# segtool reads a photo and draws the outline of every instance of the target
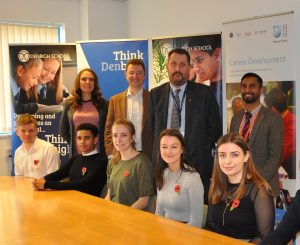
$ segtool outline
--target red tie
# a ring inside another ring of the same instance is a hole
[[[251,113],[247,111],[246,113],[245,111],[245,123],[242,130],[242,135],[244,139],[248,142],[249,141],[249,137],[250,133],[247,133],[249,129],[250,125],[250,120],[252,116],[252,114]]]

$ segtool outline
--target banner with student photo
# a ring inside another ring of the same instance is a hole
[[[125,77],[125,69],[127,61],[133,58],[141,59],[145,63],[146,71],[146,75],[144,83],[144,88],[148,91],[148,40],[106,40],[101,41],[81,42],[76,43],[78,66],[78,70],[86,68],[90,68],[96,72],[99,80],[99,85],[105,98],[108,99],[112,96],[123,91],[128,88],[128,83]]]
[[[170,37],[152,38],[152,60],[153,70],[151,87],[155,87],[169,81],[166,67],[169,51],[175,48],[183,48],[187,50],[191,57],[189,80],[195,82],[210,86],[219,104],[220,114],[222,117],[222,54],[221,33],[216,34],[177,37]]]
[[[293,14],[291,12],[252,18],[228,22],[223,24],[223,33],[225,48],[226,86],[227,116],[227,126],[229,126],[232,115],[241,108],[243,107],[240,91],[240,81],[242,76],[248,72],[254,72],[263,78],[263,91],[260,98],[261,103],[265,106],[281,114],[284,122],[285,133],[282,166],[281,171],[284,176],[288,175],[292,179],[296,179],[296,107],[295,101],[296,96],[295,91],[295,70],[294,63],[295,57],[294,50],[295,31],[294,27]]]
[[[73,87],[73,82],[77,72],[77,65],[76,48],[75,44],[53,44],[49,45],[37,44],[29,45],[9,45],[10,66],[11,82],[12,120],[13,129],[12,138],[12,149],[13,157],[15,150],[22,144],[15,132],[16,126],[16,118],[21,114],[31,114],[35,116],[38,122],[38,137],[55,145],[60,153],[62,164],[67,161],[69,154],[69,146],[65,140],[59,135],[59,123],[63,106],[62,104],[69,95]],[[14,164],[11,171],[14,176]]]

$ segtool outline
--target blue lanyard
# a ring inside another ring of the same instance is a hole
[[[175,106],[178,112],[179,118],[179,125],[181,128],[181,114],[183,107],[183,102],[184,102],[187,91],[187,87],[186,86],[183,94],[183,96],[180,102],[176,100],[174,93],[171,87],[171,94],[173,99],[173,103],[175,103]]]

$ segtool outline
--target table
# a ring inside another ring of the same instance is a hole
[[[34,191],[32,187],[31,179],[20,177],[0,176],[0,208],[1,212],[0,221],[0,244],[118,244],[197,244],[214,245],[226,244],[230,245],[239,244],[244,244],[244,242],[207,231],[171,220],[160,217],[153,214],[131,208],[76,191]]]

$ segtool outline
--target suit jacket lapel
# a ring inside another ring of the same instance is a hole
[[[125,90],[121,95],[119,101],[121,118],[127,118],[126,113],[127,115],[127,102],[126,98],[127,94],[127,90]]]
[[[143,91],[143,108],[142,123],[142,129],[144,126],[146,121],[148,110],[148,97],[149,99],[148,93],[144,88]]]
[[[233,127],[233,132],[239,133],[241,122],[242,124],[243,117],[245,113],[243,110],[242,112],[241,112],[237,115],[237,119],[234,125],[233,124],[234,129]]]
[[[185,105],[185,125],[190,125],[191,125],[190,121],[192,120],[192,111],[193,105],[192,100],[193,96],[192,91],[191,82],[188,81],[187,84],[187,89]],[[185,126],[185,136],[187,132],[187,127]]]
[[[170,85],[169,83],[164,87],[163,88],[161,102],[161,109],[162,107],[161,115],[163,115],[163,121],[165,128],[167,127],[168,113],[169,100],[170,90]]]
[[[258,116],[252,128],[251,133],[249,139],[249,140],[250,146],[254,140],[259,127],[261,123],[262,123],[265,116],[266,109],[262,106],[258,113]]]

